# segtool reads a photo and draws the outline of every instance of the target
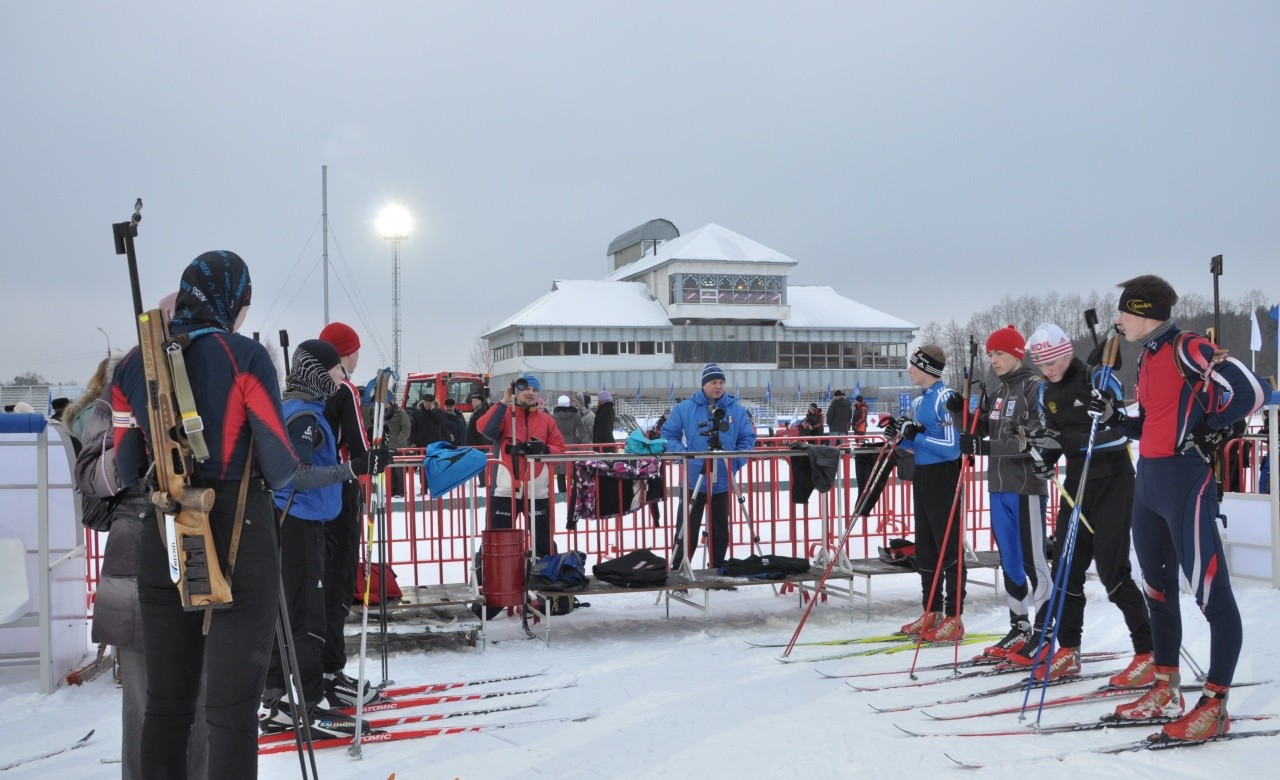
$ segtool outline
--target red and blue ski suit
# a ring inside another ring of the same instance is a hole
[[[1179,604],[1179,567],[1194,591],[1196,602],[1211,627],[1209,683],[1230,686],[1242,646],[1242,622],[1228,575],[1221,539],[1215,521],[1219,513],[1217,489],[1209,462],[1197,450],[1186,446],[1195,425],[1205,418],[1212,429],[1219,429],[1250,416],[1270,396],[1271,388],[1234,358],[1214,363],[1215,345],[1195,333],[1179,339],[1180,330],[1170,322],[1151,333],[1142,346],[1136,389],[1138,416],[1122,418],[1118,428],[1129,437],[1140,441],[1132,524],[1133,539],[1142,575],[1144,592],[1152,620],[1155,665],[1177,667],[1183,637]]]

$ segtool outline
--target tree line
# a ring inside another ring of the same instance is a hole
[[[969,365],[970,336],[975,340],[978,354],[974,362],[974,378],[991,386],[998,381],[985,358],[985,340],[991,333],[1011,324],[1028,339],[1041,323],[1055,323],[1072,339],[1076,356],[1085,359],[1094,347],[1094,338],[1086,324],[1085,311],[1095,309],[1098,318],[1097,337],[1104,340],[1113,332],[1111,327],[1116,315],[1119,291],[1086,295],[1051,293],[1042,296],[1026,295],[1015,297],[1009,294],[989,308],[974,314],[963,324],[953,320],[945,324],[930,321],[917,335],[917,344],[936,343],[946,350],[948,362],[944,378],[951,387],[963,387],[963,374]],[[1235,358],[1265,377],[1275,377],[1277,370],[1277,321],[1269,317],[1274,300],[1255,289],[1233,299],[1219,299],[1220,331],[1217,342]],[[1180,296],[1172,318],[1180,329],[1206,333],[1214,326],[1214,304],[1211,296],[1191,293]],[[1137,368],[1138,346],[1121,341],[1121,367],[1117,374],[1131,397]],[[1256,315],[1262,339],[1262,349],[1251,355],[1251,313]]]

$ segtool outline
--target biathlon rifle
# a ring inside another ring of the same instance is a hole
[[[145,380],[151,454],[154,460],[155,489],[150,497],[157,510],[157,520],[169,554],[170,575],[178,588],[184,610],[229,606],[232,600],[231,590],[219,564],[209,518],[214,502],[214,490],[191,485],[193,462],[209,458],[203,435],[203,423],[195,408],[182,351],[190,342],[185,336],[171,337],[159,308],[143,312],[134,242],[143,204],[139,198],[131,220],[113,224],[117,254],[127,255]]]

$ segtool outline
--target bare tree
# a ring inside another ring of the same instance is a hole
[[[469,353],[468,359],[471,370],[480,374],[491,374],[494,365],[493,352],[488,348],[487,341],[482,337],[478,337],[474,343]]]

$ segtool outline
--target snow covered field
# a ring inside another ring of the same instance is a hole
[[[1072,755],[1059,762],[1045,757],[1072,750],[1118,744],[1142,737],[1152,729],[1126,729],[1078,734],[975,738],[912,738],[895,729],[894,723],[923,731],[981,730],[1018,725],[1017,715],[948,722],[931,721],[917,711],[880,715],[868,707],[933,701],[1017,680],[1011,676],[961,681],[925,688],[863,693],[817,673],[907,668],[912,653],[813,663],[779,664],[777,650],[750,648],[744,641],[787,641],[801,613],[798,600],[762,585],[713,594],[710,630],[703,631],[701,614],[673,602],[669,621],[651,595],[632,594],[595,598],[590,607],[556,620],[552,644],[524,639],[518,620],[502,617],[491,623],[487,651],[442,638],[426,650],[393,654],[390,675],[399,684],[452,681],[547,669],[531,688],[577,681],[547,693],[472,703],[481,706],[547,697],[542,705],[521,711],[443,721],[436,726],[595,715],[585,722],[548,724],[367,746],[359,762],[339,748],[317,752],[321,778],[558,778],[752,777],[815,778],[966,775],[942,753],[988,763],[983,776],[1024,778],[1032,771],[1046,777],[1116,776],[1173,778],[1272,777],[1280,738],[1262,738],[1161,753]],[[74,742],[92,728],[97,733],[86,747],[4,773],[15,778],[118,778],[119,740],[119,692],[107,677],[46,697],[14,670],[0,674],[0,764]],[[865,622],[859,599],[853,620],[840,602],[815,607],[801,641],[889,633],[918,612],[916,579],[904,575],[877,578],[875,619]],[[1235,583],[1247,628],[1237,681],[1271,680],[1280,664],[1280,593],[1259,584]],[[1129,649],[1121,617],[1091,580],[1084,650]],[[1003,632],[1008,614],[989,588],[970,586],[967,630]],[[1233,691],[1232,713],[1280,713],[1280,686],[1274,684]],[[1201,665],[1207,665],[1208,630],[1185,595],[1186,646]],[[1044,724],[1091,719],[1111,710],[1113,701],[1044,710]],[[300,774],[295,754],[262,757],[260,777],[287,778]],[[940,714],[1022,703],[1020,694],[930,709]],[[797,647],[793,659],[836,653],[836,647]],[[921,665],[949,660],[951,650],[922,651]],[[1096,681],[1051,688],[1050,695],[1086,690]],[[1280,721],[1240,722],[1236,730],[1280,727]],[[1121,660],[1085,665],[1085,672],[1122,667]],[[868,685],[907,681],[904,676],[868,678]],[[475,687],[471,691],[515,689],[515,682]],[[441,711],[469,708],[461,702],[431,709]],[[977,645],[962,647],[962,658],[978,652]]]

